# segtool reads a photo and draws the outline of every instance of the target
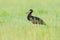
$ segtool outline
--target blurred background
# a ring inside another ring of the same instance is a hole
[[[0,0],[0,40],[60,40],[60,0]],[[27,20],[27,15],[29,14],[25,14],[31,7],[34,11],[32,15],[35,16],[36,16],[44,20],[47,25],[43,25],[33,24]]]

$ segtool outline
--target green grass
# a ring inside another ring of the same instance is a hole
[[[0,40],[60,40],[60,0],[0,0]],[[25,14],[31,7],[34,11],[32,15],[39,17],[44,20],[47,25],[46,26],[44,25],[40,25],[36,24],[38,25],[35,24],[35,25],[28,21],[26,17],[27,17],[27,14]]]

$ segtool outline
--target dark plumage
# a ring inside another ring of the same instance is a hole
[[[27,19],[33,23],[34,24],[41,24],[46,25],[43,20],[37,17],[33,16],[32,15],[33,10],[31,8],[28,12],[28,14]]]

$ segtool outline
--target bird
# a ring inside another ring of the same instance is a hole
[[[39,24],[46,25],[46,24],[41,18],[34,16],[32,16],[33,10],[34,9],[28,9],[30,10],[26,13],[28,13],[27,18],[27,19],[33,23],[34,24]]]

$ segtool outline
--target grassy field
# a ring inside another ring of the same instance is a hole
[[[60,0],[0,0],[0,40],[60,40]],[[32,15],[39,17],[44,20],[47,25],[43,25],[33,24],[32,23],[28,21],[26,17],[27,17],[27,14],[25,14],[31,7],[34,11]]]

